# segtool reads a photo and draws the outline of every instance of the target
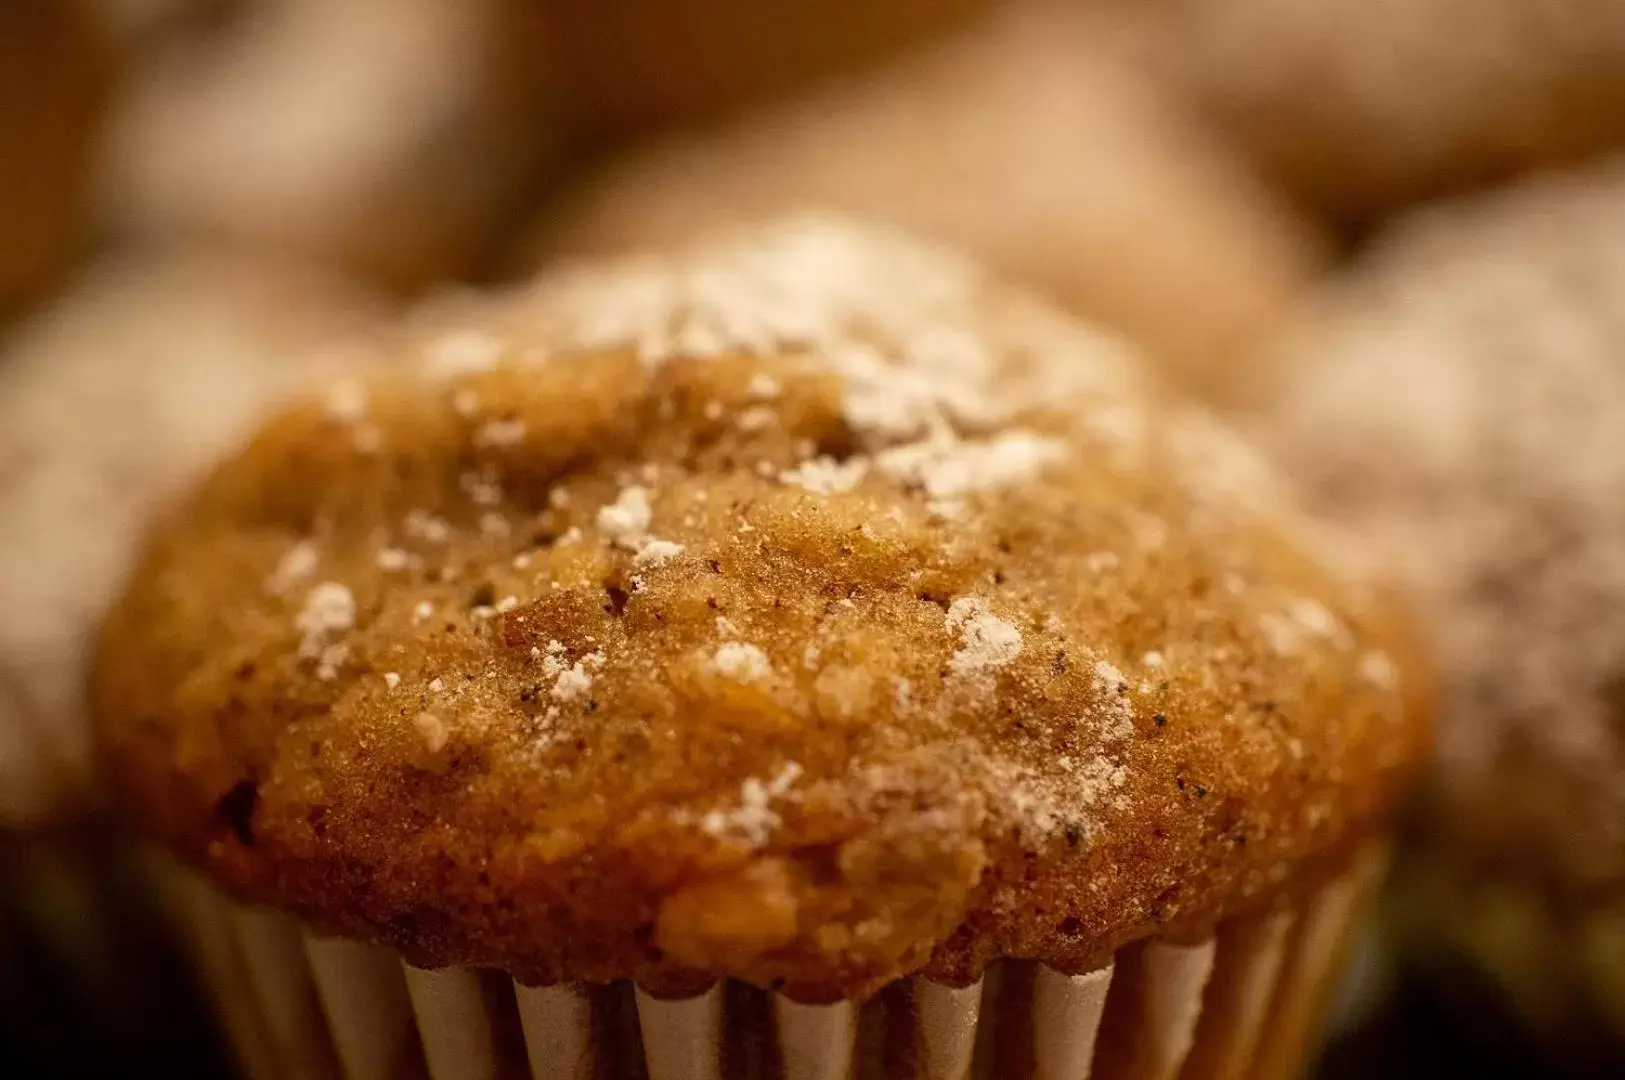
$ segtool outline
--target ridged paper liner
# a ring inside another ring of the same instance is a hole
[[[1143,942],[1123,950],[1100,970],[1069,976],[1029,962],[1001,961],[973,986],[954,989],[914,977],[864,1004],[805,1005],[744,987],[718,984],[698,997],[665,1001],[634,987],[521,987],[487,972],[415,969],[383,948],[311,935],[283,914],[233,905],[193,874],[170,870],[168,890],[245,1073],[252,1080],[950,1080],[1282,1080],[1301,1074],[1316,1036],[1321,1007],[1362,900],[1380,879],[1385,852],[1373,844],[1342,875],[1308,896],[1300,907],[1230,920],[1205,942]]]

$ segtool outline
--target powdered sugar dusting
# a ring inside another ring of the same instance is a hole
[[[296,617],[295,624],[302,636],[298,651],[300,658],[311,660],[321,659],[324,650],[333,644],[333,639],[346,633],[353,628],[356,614],[356,606],[353,594],[346,586],[335,582],[324,582],[311,589],[307,596],[303,607]],[[330,667],[333,661],[330,657],[322,662]]]
[[[424,349],[425,370],[432,378],[447,378],[487,371],[495,366],[503,351],[502,343],[486,334],[473,330],[462,330],[446,334],[430,342]]]
[[[1088,390],[1122,390],[1141,384],[1137,367],[1116,344],[991,285],[971,263],[950,253],[873,228],[857,228],[835,219],[805,216],[754,229],[669,258],[642,257],[551,276],[540,283],[526,305],[545,319],[550,337],[579,350],[630,345],[653,368],[679,357],[705,357],[740,351],[814,353],[843,378],[847,422],[871,446],[953,428],[956,423],[994,423],[1020,410]],[[779,392],[778,380],[761,374],[751,382],[752,397],[769,400]]]
[[[583,697],[591,690],[593,682],[591,671],[603,665],[605,658],[603,652],[595,652],[587,655],[573,665],[558,672],[550,696],[556,701],[563,703],[571,702]]]
[[[1011,623],[993,614],[984,599],[977,597],[961,597],[952,602],[946,616],[947,628],[961,637],[962,645],[950,658],[949,667],[956,675],[969,676],[988,673],[1016,659],[1022,651],[1023,641],[1020,631]]]
[[[737,682],[750,683],[758,682],[768,677],[772,672],[771,662],[760,647],[750,643],[726,642],[716,650],[712,662],[716,670],[726,677]]]
[[[622,490],[615,502],[600,509],[596,518],[599,529],[614,543],[627,548],[634,548],[646,537],[651,521],[651,511],[647,489],[634,485]]]
[[[772,806],[774,801],[785,796],[804,772],[799,763],[789,762],[766,782],[754,777],[745,780],[741,786],[739,807],[731,811],[712,810],[700,820],[701,829],[720,837],[738,837],[757,847],[765,844],[783,820]]]
[[[958,500],[969,494],[996,489],[1033,476],[1043,465],[1064,458],[1067,448],[1060,440],[1021,430],[1004,432],[986,442],[964,441],[946,436],[888,449],[875,459],[879,468],[900,481],[920,486],[936,506],[952,511]]]
[[[300,541],[285,551],[272,572],[265,580],[264,587],[267,593],[279,595],[308,579],[314,574],[318,566],[318,553],[315,545],[309,541]]]
[[[778,477],[785,483],[801,487],[816,494],[827,495],[850,492],[859,485],[868,471],[869,464],[866,459],[858,457],[839,463],[829,456],[820,456],[804,462],[794,468],[782,471]]]

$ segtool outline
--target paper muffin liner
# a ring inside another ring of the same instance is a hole
[[[736,983],[719,983],[697,997],[664,1001],[633,985],[525,987],[491,971],[415,969],[387,948],[314,935],[284,913],[234,904],[203,878],[165,863],[160,882],[244,1073],[253,1080],[947,1080],[1278,1080],[1300,1075],[1317,1040],[1321,1015],[1358,913],[1387,867],[1386,846],[1374,843],[1362,848],[1341,873],[1291,907],[1225,921],[1205,941],[1151,941],[1126,947],[1095,972],[1067,976],[1030,961],[997,961],[976,984],[957,989],[917,977],[895,983],[868,1002],[810,1006]]]

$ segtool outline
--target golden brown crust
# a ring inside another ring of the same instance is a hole
[[[407,366],[283,415],[165,526],[104,635],[94,692],[108,755],[128,799],[157,834],[247,897],[288,907],[323,927],[390,943],[418,963],[498,966],[527,981],[632,977],[666,988],[725,974],[811,998],[863,994],[911,969],[967,980],[993,955],[1034,956],[1075,971],[1131,938],[1199,929],[1230,909],[1264,900],[1376,826],[1425,741],[1403,644],[1381,600],[1312,561],[1256,459],[1198,413],[1161,399],[1119,347],[932,250],[825,221],[783,223],[683,257],[565,275],[509,297],[474,302],[405,349]]]

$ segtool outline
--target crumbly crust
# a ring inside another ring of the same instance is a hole
[[[247,898],[292,909],[318,926],[392,944],[418,964],[494,965],[530,982],[632,978],[671,991],[723,974],[811,999],[864,994],[910,970],[967,981],[993,956],[1028,956],[1074,971],[1147,933],[1196,934],[1226,912],[1273,898],[1377,826],[1423,748],[1422,693],[1393,613],[1365,579],[1328,570],[1322,540],[1293,516],[1255,456],[1202,414],[1161,396],[1130,353],[947,254],[833,221],[797,218],[684,254],[564,273],[507,296],[453,302],[422,318],[394,367],[282,415],[164,526],[103,637],[94,692],[109,760],[130,804],[159,836]]]

